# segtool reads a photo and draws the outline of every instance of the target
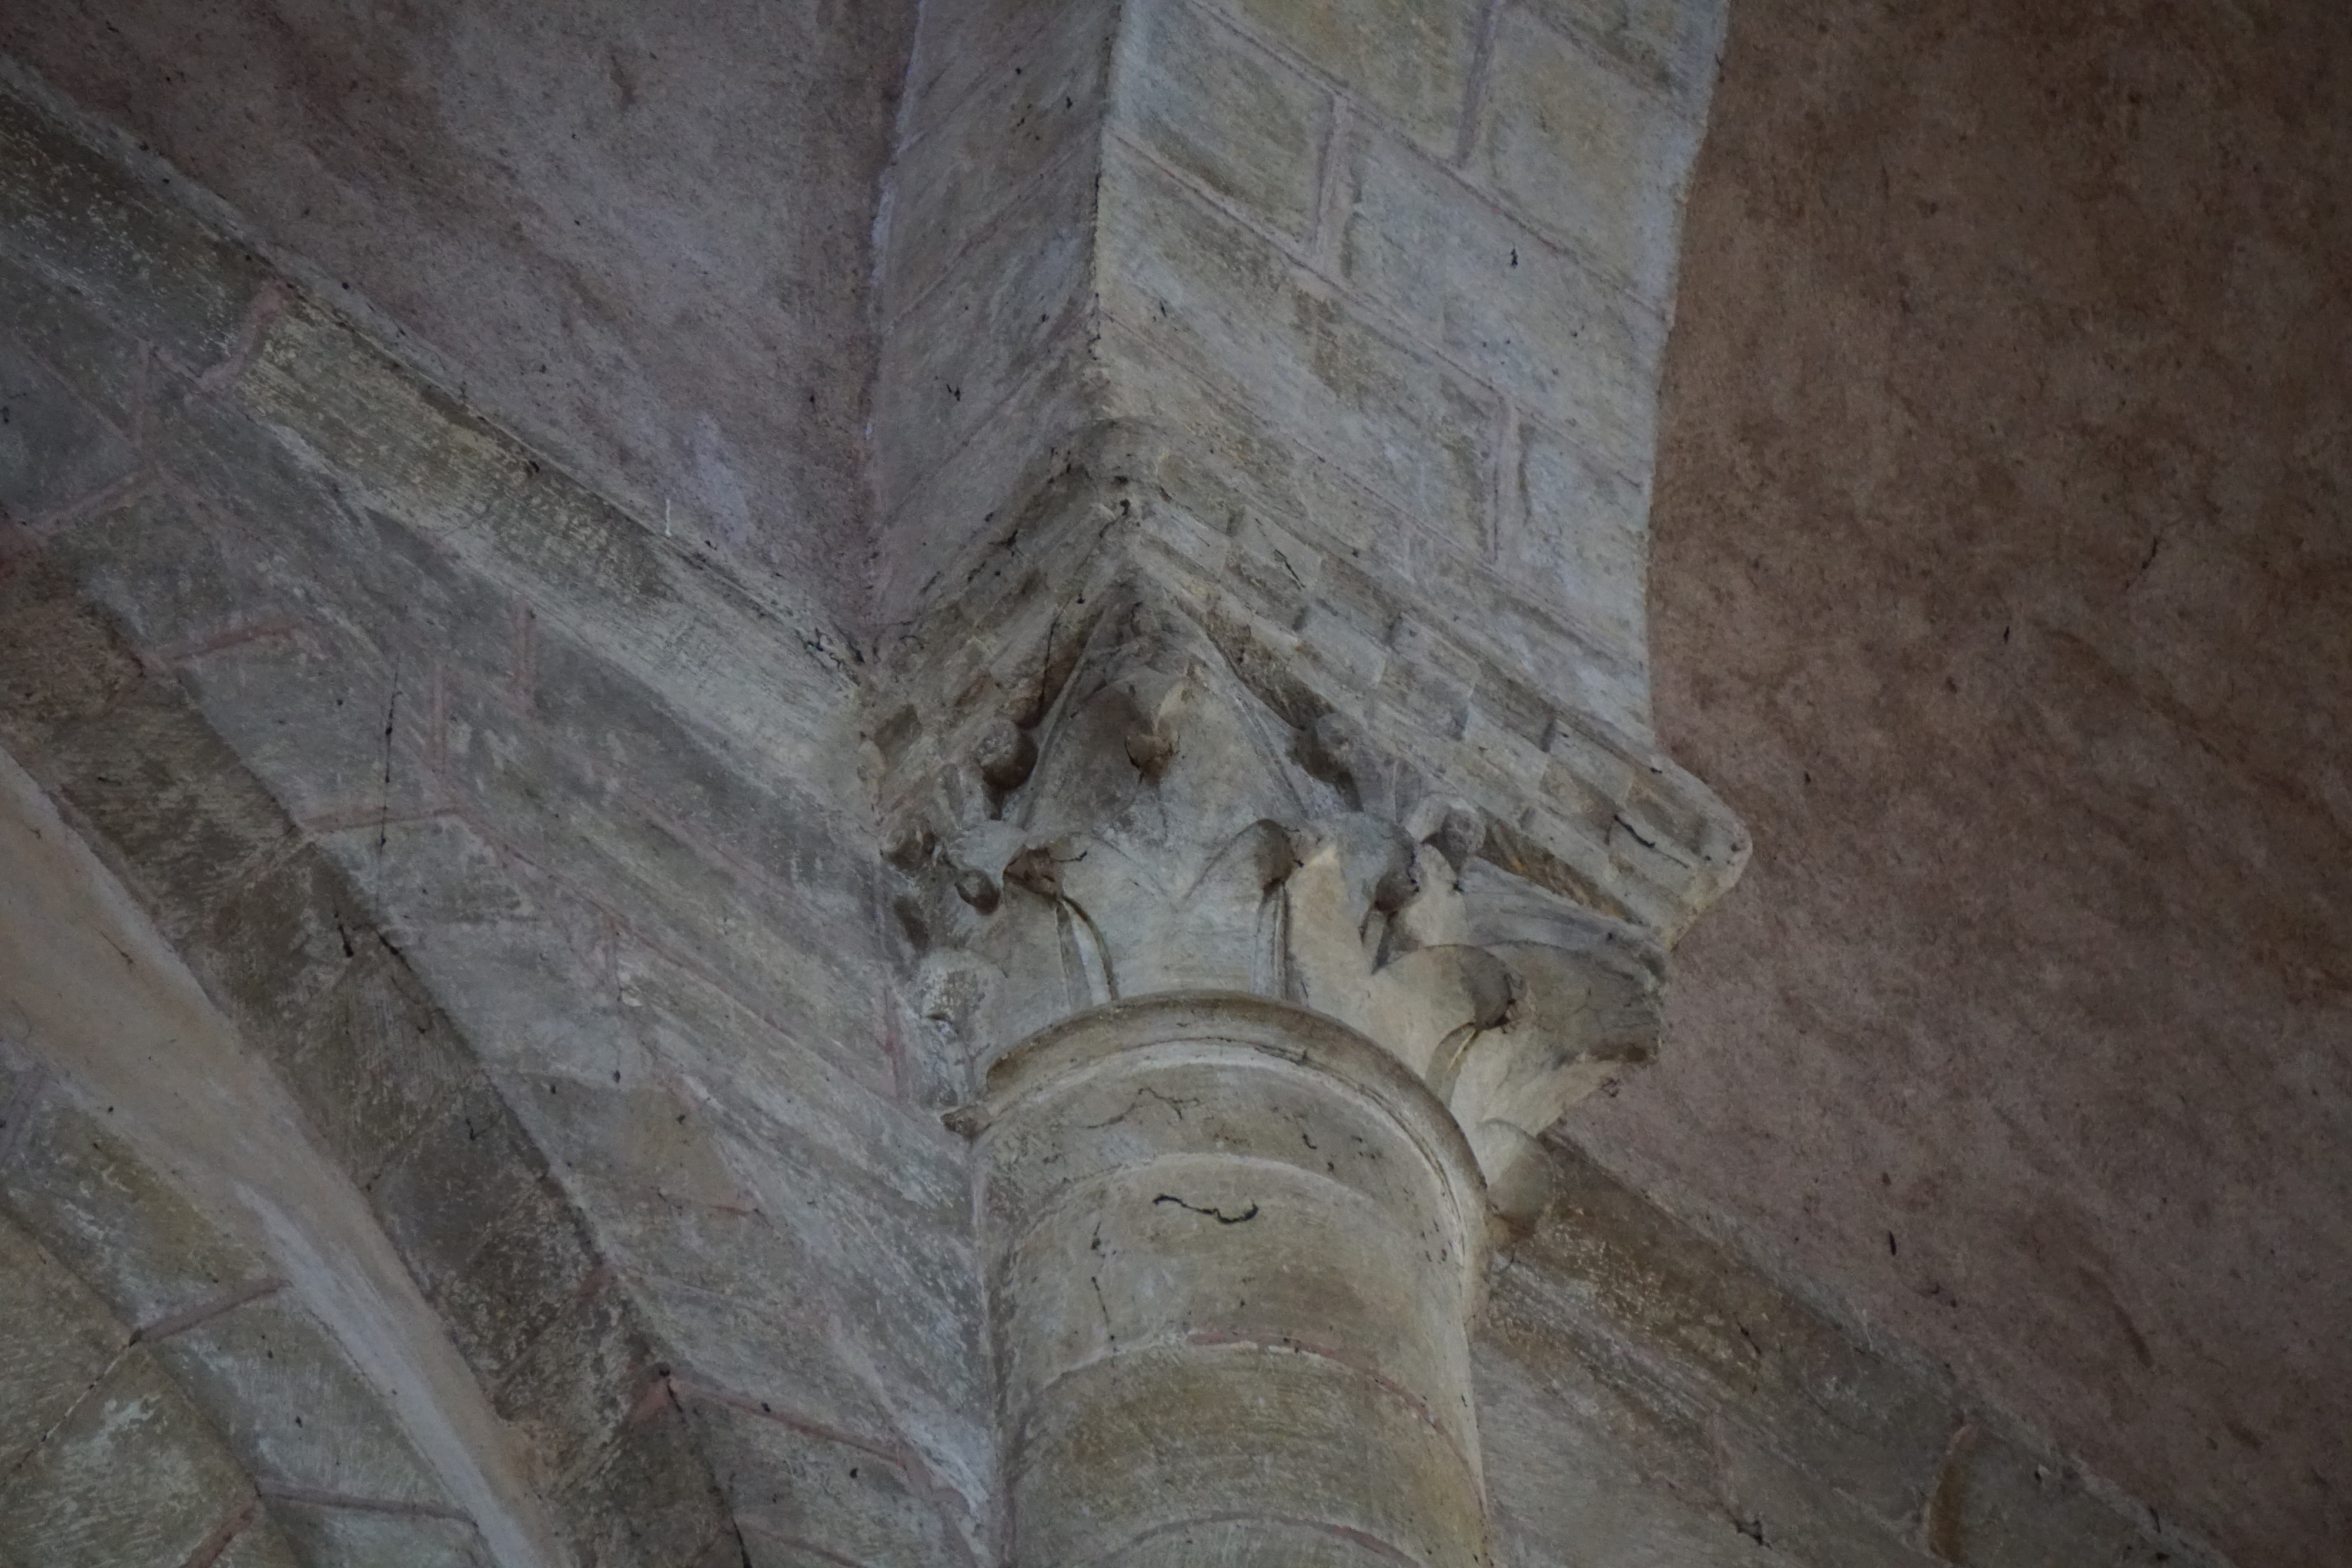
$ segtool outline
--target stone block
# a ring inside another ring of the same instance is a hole
[[[145,1353],[134,1350],[121,1358],[34,1450],[0,1481],[0,1561],[54,1568],[178,1568],[242,1504],[247,1483],[194,1408]]]
[[[356,506],[332,511],[308,509],[271,517],[254,512],[257,548],[276,580],[299,584],[298,595],[310,615],[344,630],[373,653],[375,661],[404,678],[412,698],[423,696],[435,669],[459,671],[478,681],[521,684],[526,669],[530,608],[513,590],[488,579],[448,548],[373,507]]]
[[[543,627],[534,633],[530,666],[530,712],[601,779],[621,784],[649,809],[724,858],[792,887],[794,894],[846,928],[867,919],[875,899],[873,857],[851,848],[864,797],[823,800],[802,789],[798,777],[778,773],[645,684],[560,628]]]
[[[1114,84],[1113,134],[1133,138],[1167,163],[1301,245],[1311,240],[1318,225],[1323,152],[1333,110],[1325,89],[1185,0],[1130,0],[1120,30],[1118,74]]]
[[[258,1514],[231,1540],[211,1568],[308,1568],[296,1554],[277,1521],[265,1512]]]
[[[1090,497],[1084,463],[1099,423],[1102,375],[1090,344],[1075,338],[1055,345],[1054,356],[979,426],[950,463],[926,476],[881,475],[880,485],[899,498],[877,527],[873,561],[877,612],[888,642],[920,625],[925,639],[950,634],[943,615],[982,617],[991,590],[1025,579],[1042,550],[1053,550]]]
[[[119,432],[130,432],[145,398],[149,375],[146,345],[105,319],[74,288],[47,281],[26,267],[0,256],[0,322],[6,322],[5,338],[16,350],[39,362]]]
[[[771,1416],[832,1429],[880,1448],[893,1441],[896,1424],[883,1388],[870,1375],[872,1369],[854,1367],[840,1355],[825,1310],[802,1275],[787,1272],[755,1280],[756,1264],[722,1256],[656,1260],[663,1265],[693,1268],[704,1278],[727,1281],[727,1293],[719,1293],[656,1274],[633,1274],[633,1291],[680,1375],[698,1386],[724,1392]],[[710,1226],[681,1227],[680,1249],[705,1244]]]
[[[1885,1520],[1811,1467],[1779,1448],[1777,1433],[1760,1431],[1743,1419],[1719,1420],[1710,1429],[1718,1465],[1718,1485],[1726,1511],[1743,1532],[1782,1556],[1807,1563],[1834,1563],[1841,1568],[1933,1568],[1941,1559],[1920,1548],[1915,1520]]]
[[[1528,411],[1588,433],[1621,469],[1645,474],[1651,465],[1658,366],[1665,334],[1664,317],[1498,208],[1484,193],[1392,138],[1371,133],[1359,139],[1353,156],[1353,195],[1341,236],[1340,264],[1347,280]]]
[[[1291,438],[1286,430],[1191,367],[1171,364],[1154,333],[1107,320],[1099,347],[1110,382],[1108,406],[1115,414],[1162,429],[1164,452],[1151,476],[1186,512],[1206,523],[1233,525],[1260,515],[1318,543],[1323,552],[1360,553],[1396,539],[1411,527],[1401,511],[1372,494],[1341,463]]]
[[[940,467],[1013,392],[1053,361],[1067,340],[1083,336],[1093,297],[1098,158],[1089,148],[1054,163],[1024,192],[1019,206],[956,256],[933,287],[891,324],[883,340],[874,394],[874,447],[884,509],[894,509],[917,482]]]
[[[940,1124],[935,1114],[893,1098],[858,1062],[843,1062],[820,1041],[811,1041],[760,1018],[685,967],[634,950],[622,958],[625,996],[658,1057],[675,1078],[703,1090],[700,1121],[740,1138],[749,1147],[784,1146],[877,1193],[887,1193],[935,1223],[961,1213],[968,1194],[967,1147]]]
[[[376,1213],[409,1270],[428,1295],[439,1291],[482,1248],[484,1237],[517,1209],[544,1207],[545,1162],[497,1088],[487,1079],[475,1076],[439,1103],[367,1187]]]
[[[132,641],[148,652],[175,653],[260,624],[293,625],[298,611],[292,599],[268,584],[251,561],[236,559],[212,528],[210,517],[172,488],[135,491],[119,504],[77,520],[48,547],[51,556],[72,573],[82,592],[106,612]]]
[[[244,898],[256,873],[288,852],[290,830],[282,811],[210,730],[175,684],[150,680],[129,691],[105,714],[58,739],[48,758],[58,793],[77,810],[100,849],[138,893],[165,936],[177,940],[216,917],[221,909]]]
[[[414,970],[449,1016],[462,1019],[470,1043],[484,1065],[496,1071],[559,1072],[593,1080],[617,1072],[639,1081],[652,1069],[644,1041],[624,1016],[611,977],[559,925],[545,918],[423,928],[410,933],[404,950]]]
[[[742,1531],[740,1546],[744,1568],[839,1568],[840,1559],[820,1549],[803,1546],[788,1540],[778,1540],[748,1529]],[[730,1560],[724,1568],[737,1568],[736,1562]]]
[[[0,1214],[0,1476],[6,1476],[73,1407],[124,1349],[128,1333],[68,1270],[11,1218]]]
[[[1501,15],[1469,169],[1521,216],[1585,257],[1653,310],[1664,310],[1671,297],[1682,193],[1700,128],[1589,50],[1522,11],[1507,7]]]
[[[264,1280],[271,1270],[260,1253],[222,1233],[191,1206],[160,1171],[142,1159],[110,1129],[110,1108],[99,1103],[85,1107],[52,1092],[33,1113],[13,1160],[0,1170],[0,1200],[42,1248],[104,1301],[106,1309],[131,1327],[152,1322],[227,1291]]]
[[[409,1142],[450,1111],[474,1070],[464,1044],[397,956],[371,936],[315,1000],[291,1018],[278,1049],[278,1068],[320,1134],[323,1144],[362,1186],[369,1186]]]
[[[152,1344],[152,1354],[203,1411],[247,1471],[291,1487],[404,1504],[444,1507],[446,1496],[380,1396],[328,1333],[303,1307],[282,1294],[252,1301]]]
[[[1511,1285],[1517,1313],[1557,1347],[1547,1355],[1578,1355],[1596,1377],[1669,1426],[1695,1430],[1717,1409],[1748,1431],[1769,1432],[1780,1458],[1852,1502],[1885,1531],[1900,1533],[1911,1526],[1960,1416],[1946,1393],[1865,1347],[1764,1278],[1626,1189],[1581,1155],[1562,1152],[1557,1164],[1560,1197],[1547,1221],[1520,1249]]]
[[[530,917],[532,906],[510,876],[496,848],[452,814],[394,821],[388,803],[379,821],[319,833],[313,841],[320,852],[336,864],[367,904],[383,934],[404,948],[415,934],[426,929],[499,924]]]
[[[1381,680],[1371,695],[1411,733],[1453,740],[1460,739],[1470,711],[1470,686],[1466,682],[1452,678],[1436,667],[1407,658],[1393,657],[1384,665]]]
[[[793,1424],[709,1401],[689,1401],[694,1425],[738,1524],[746,1532],[877,1568],[931,1568],[958,1560],[946,1519],[912,1484],[897,1462],[885,1456]]]
[[[56,562],[39,559],[0,573],[0,736],[26,766],[47,782],[58,776],[51,750],[64,731],[98,717],[143,679],[135,653],[110,618],[82,597],[70,575]]]
[[[1254,30],[1329,75],[1376,112],[1428,149],[1444,155],[1453,149],[1477,50],[1481,5],[1474,0],[1218,0]]]
[[[848,1060],[882,1064],[873,1044],[877,1019],[874,997],[854,966],[856,953],[878,936],[866,912],[835,902],[842,890],[814,881],[790,885],[712,853],[625,793],[613,771],[574,752],[492,695],[451,684],[446,780],[470,817],[505,850],[539,866],[562,866],[566,882],[622,920],[646,942],[729,976],[738,994],[770,1019],[793,1019],[795,1037]]]
[[[1381,332],[1313,277],[1160,172],[1115,146],[1107,151],[1103,191],[1102,309],[1130,334],[1116,413],[1149,419],[1157,389],[1175,371],[1194,376],[1264,423],[1267,438],[1307,444],[1422,528],[1472,549],[1483,546],[1490,502],[1495,412],[1489,396],[1424,355]]]
[[[310,1012],[367,942],[365,909],[335,867],[307,843],[292,840],[284,852],[268,860],[187,936],[180,954],[204,985],[208,996],[239,1027],[252,1044],[284,1063],[310,1047]]]
[[[909,139],[929,134],[1002,71],[1007,71],[1037,47],[1037,37],[1053,23],[1078,8],[1066,0],[971,0],[965,4],[927,10],[917,27],[906,84],[903,135]],[[1094,0],[1103,12],[1114,11],[1118,0]]]
[[[270,1498],[266,1509],[302,1563],[334,1563],[339,1568],[488,1568],[490,1558],[473,1524],[464,1519],[417,1515],[359,1508],[343,1508],[289,1498]]]
[[[156,345],[184,366],[204,369],[226,357],[268,274],[258,259],[202,229],[184,211],[154,194],[109,156],[93,151],[14,92],[0,92],[0,233],[17,263],[52,280],[70,279],[121,329]]]
[[[1529,1568],[1559,1561],[1560,1542],[1574,1542],[1576,1568],[1757,1568],[1785,1561],[1742,1531],[1717,1500],[1700,1465],[1678,1466],[1646,1450],[1642,1435],[1617,1424],[1608,1397],[1570,1373],[1541,1379],[1484,1346],[1475,1358],[1477,1409],[1498,1561]]]
[[[1694,117],[1703,110],[1712,88],[1728,7],[1724,0],[1522,0],[1532,12],[1562,31],[1607,54],[1633,76]]]
[[[698,1562],[714,1539],[730,1533],[725,1506],[708,1463],[698,1449],[685,1414],[666,1404],[622,1427],[614,1438],[551,1492],[551,1504],[566,1523],[582,1560],[603,1568],[668,1568]]]
[[[340,633],[314,624],[279,633],[270,632],[212,650],[178,666],[178,678],[212,729],[262,783],[288,817],[316,831],[359,821],[383,829],[436,809],[441,798],[425,762],[436,718],[431,681],[404,676]],[[328,858],[364,895],[374,896],[375,858],[321,841]]]
[[[765,583],[723,573],[687,538],[667,539],[428,388],[331,316],[298,301],[274,320],[251,371],[235,388],[237,402],[301,454],[306,465],[455,556],[473,573],[525,599],[543,620],[570,629],[703,722],[733,737],[776,770],[846,799],[862,787],[847,708],[854,695],[836,650],[845,640],[770,593]]]
[[[662,1085],[664,1075],[625,1083],[552,1074],[500,1075],[498,1082],[559,1178],[569,1183],[576,1173],[600,1186],[609,1184],[654,1194],[667,1201],[736,1207],[747,1202],[747,1190],[719,1152],[698,1101],[684,1100]]]
[[[952,269],[992,226],[1028,224],[1037,183],[1056,162],[1074,156],[1091,161],[1084,150],[1100,131],[1114,38],[1123,7],[1110,0],[1083,0],[1056,8],[1052,22],[1016,40],[992,38],[999,50],[962,98],[915,121],[920,128],[900,145],[891,173],[876,310],[882,323],[895,323]],[[967,16],[924,21],[926,35],[969,25]],[[965,14],[991,8],[967,5],[957,9]]]
[[[1597,460],[1582,443],[1559,431],[1530,423],[1522,429],[1517,480],[1521,507],[1504,536],[1501,567],[1528,592],[1541,599],[1572,629],[1646,683],[1649,647],[1646,633],[1648,510],[1643,489]]]
[[[939,1249],[932,1259],[875,1260],[847,1280],[835,1295],[843,1325],[833,1343],[844,1363],[863,1371],[887,1402],[901,1443],[976,1511],[991,1493],[993,1447],[984,1350],[979,1332],[980,1308],[975,1291],[960,1279],[946,1279],[959,1256],[954,1239],[937,1235],[914,1239],[913,1245]],[[826,1260],[830,1268],[845,1267],[838,1254]]]
[[[1472,649],[1477,666],[1473,681],[1473,701],[1484,715],[1521,741],[1540,750],[1546,747],[1558,720],[1556,706],[1529,682],[1520,666],[1497,658],[1485,649]]]
[[[241,618],[249,622],[275,612],[335,627],[420,687],[429,666],[446,664],[494,681],[513,677],[520,654],[518,595],[510,585],[493,580],[453,548],[448,538],[363,499],[366,476],[335,469],[285,442],[247,402],[224,393],[174,399],[158,411],[152,444],[166,471],[209,501],[211,548],[223,576],[245,585],[257,601]],[[417,413],[395,405],[388,414]]]
[[[1941,1557],[1968,1568],[2070,1568],[2094,1563],[2104,1568],[2150,1568],[2202,1561],[2206,1554],[2189,1549],[2171,1532],[2158,1533],[2088,1492],[2080,1475],[2060,1461],[2038,1454],[1995,1430],[1979,1429],[1953,1444],[1946,1480],[1924,1514],[1928,1544]]]
[[[698,1301],[675,1292],[649,1294],[647,1306],[681,1337],[697,1322],[723,1329],[735,1301],[763,1310],[790,1303],[795,1340],[811,1366],[778,1361],[773,1376],[742,1392],[802,1410],[837,1409],[843,1427],[870,1434],[882,1410],[883,1429],[895,1431],[970,1498],[987,1491],[986,1359],[980,1344],[979,1286],[965,1220],[918,1211],[801,1145],[787,1140],[742,1149],[734,1162],[752,1182],[752,1212],[740,1215],[692,1204],[620,1202],[587,1194],[612,1252],[628,1273],[663,1277],[721,1301]],[[680,1337],[674,1348],[708,1359],[709,1341]]]
[[[483,1224],[475,1250],[437,1286],[434,1298],[462,1354],[486,1381],[503,1376],[532,1343],[591,1287],[599,1264],[593,1242],[582,1218],[555,1183],[542,1176]]]
[[[657,1374],[656,1356],[628,1292],[609,1271],[603,1271],[542,1330],[494,1390],[493,1402],[498,1413],[519,1430],[548,1479],[569,1475],[616,1434],[625,1417],[647,1394]]]
[[[1433,549],[1420,558],[1417,584],[1425,603],[1455,627],[1461,639],[1515,672],[1561,713],[1578,715],[1600,729],[1629,737],[1648,734],[1649,692],[1646,669],[1630,664],[1570,626],[1546,582],[1500,571],[1483,561]]]
[[[126,437],[57,376],[16,344],[0,338],[0,519],[31,524],[86,503],[131,476],[139,459]]]

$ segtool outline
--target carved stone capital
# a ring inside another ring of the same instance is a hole
[[[1253,693],[1196,622],[1166,601],[1130,592],[1102,613],[1057,693],[1024,724],[1006,716],[982,728],[960,778],[900,839],[892,859],[907,881],[900,915],[921,947],[919,1006],[928,1023],[952,1033],[978,1067],[1074,1013],[1118,1000],[1185,990],[1254,993],[1321,1014],[1379,1043],[1454,1113],[1502,1215],[1528,1219],[1542,1200],[1533,1139],[1577,1101],[1648,1059],[1655,1048],[1663,953],[1639,931],[1482,859],[1489,820],[1471,804],[1424,786],[1409,760],[1376,755],[1337,713],[1295,726]]]

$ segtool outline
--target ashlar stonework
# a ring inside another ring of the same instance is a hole
[[[1563,1110],[1651,1058],[1670,947],[1740,872],[1742,829],[1650,736],[1643,584],[1652,426],[1682,186],[1706,109],[1720,6],[1402,0],[933,0],[916,21],[894,159],[875,225],[868,603],[745,567],[719,529],[604,494],[369,329],[312,272],[138,146],[12,66],[0,94],[0,1556],[16,1564],[767,1568],[1080,1564],[2156,1563],[2186,1549],[1940,1378],[1859,1337],[1545,1136]]]

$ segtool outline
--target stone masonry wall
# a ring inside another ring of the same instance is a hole
[[[580,1563],[914,1564],[983,1561],[994,1500],[963,1147],[937,1120],[969,1087],[905,1002],[872,810],[877,766],[923,745],[845,636],[789,593],[755,586],[501,433],[177,203],[163,169],[47,102],[0,93],[0,741],[111,867],[357,1190],[496,1411]],[[1565,1202],[1494,1279],[1480,1349],[1487,1465],[1508,1563],[1966,1564],[1985,1568],[2189,1561],[1949,1389],[1874,1351],[1624,1189],[1570,1165]],[[1495,107],[1447,149],[1377,57],[1328,54],[1292,10],[1198,11],[1201,38],[1279,77],[1429,180],[1504,180],[1507,115]],[[1198,529],[1200,497],[1241,479],[1125,465],[1170,453],[1142,418],[1072,442],[1088,481],[1055,524],[1119,525],[1121,493],[1152,480],[1148,522],[1236,578],[1282,570],[1249,507],[1229,532]],[[1456,671],[1431,766],[1468,769],[1480,707],[1538,687],[1391,607],[1369,611],[1385,671]],[[1521,715],[1575,779],[1617,768],[1623,794],[1591,811],[1594,885],[1659,826],[1639,804],[1653,765],[1633,736],[1583,730],[1540,706]],[[1462,89],[1507,74],[1566,13],[1494,6],[1439,78]],[[1163,182],[1190,222],[1239,224],[1248,201],[1214,193],[1164,148],[1121,176]],[[1276,270],[1306,320],[1352,321],[1353,296],[1317,296],[1287,258]],[[1643,57],[1633,22],[1590,31],[1591,45]],[[1337,603],[1338,554],[1291,616]],[[1287,473],[1333,487],[1343,462],[1320,457]],[[1377,438],[1328,404],[1333,443]],[[1003,58],[972,47],[934,57],[947,71]],[[1402,343],[1358,322],[1351,342]]]
[[[542,1482],[568,1516],[583,1562],[672,1563],[738,1533],[911,1563],[951,1559],[986,1499],[986,1442],[976,1417],[962,1151],[929,1107],[950,1094],[893,1051],[845,640],[794,605],[760,597],[474,419],[131,172],[16,98],[0,101],[0,289],[5,289],[6,743],[110,857],[256,1049],[277,1060],[508,1417],[536,1434]]]
[[[861,443],[873,358],[866,321],[873,183],[884,161],[915,7],[910,0],[708,0],[690,6],[452,0],[355,6],[338,0],[120,0],[100,8],[64,0],[15,0],[0,11],[0,47],[250,217],[271,254],[326,298],[368,311],[386,338],[597,486],[759,575],[784,575],[848,624],[856,621],[864,483]]]

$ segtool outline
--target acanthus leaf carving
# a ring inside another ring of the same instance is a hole
[[[1103,612],[1063,689],[1026,728],[1007,718],[983,727],[962,784],[940,790],[936,816],[902,836],[890,860],[909,883],[901,915],[923,952],[916,990],[924,1018],[952,1034],[976,1071],[1035,1032],[1093,1005],[1164,992],[1245,992],[1281,999],[1334,1019],[1383,1046],[1451,1109],[1475,1153],[1498,1210],[1526,1219],[1542,1200],[1536,1138],[1574,1103],[1647,1060],[1655,1049],[1663,954],[1646,936],[1481,859],[1486,820],[1466,804],[1417,786],[1409,763],[1372,756],[1337,713],[1295,727],[1248,689],[1197,626],[1166,604],[1133,593]]]

